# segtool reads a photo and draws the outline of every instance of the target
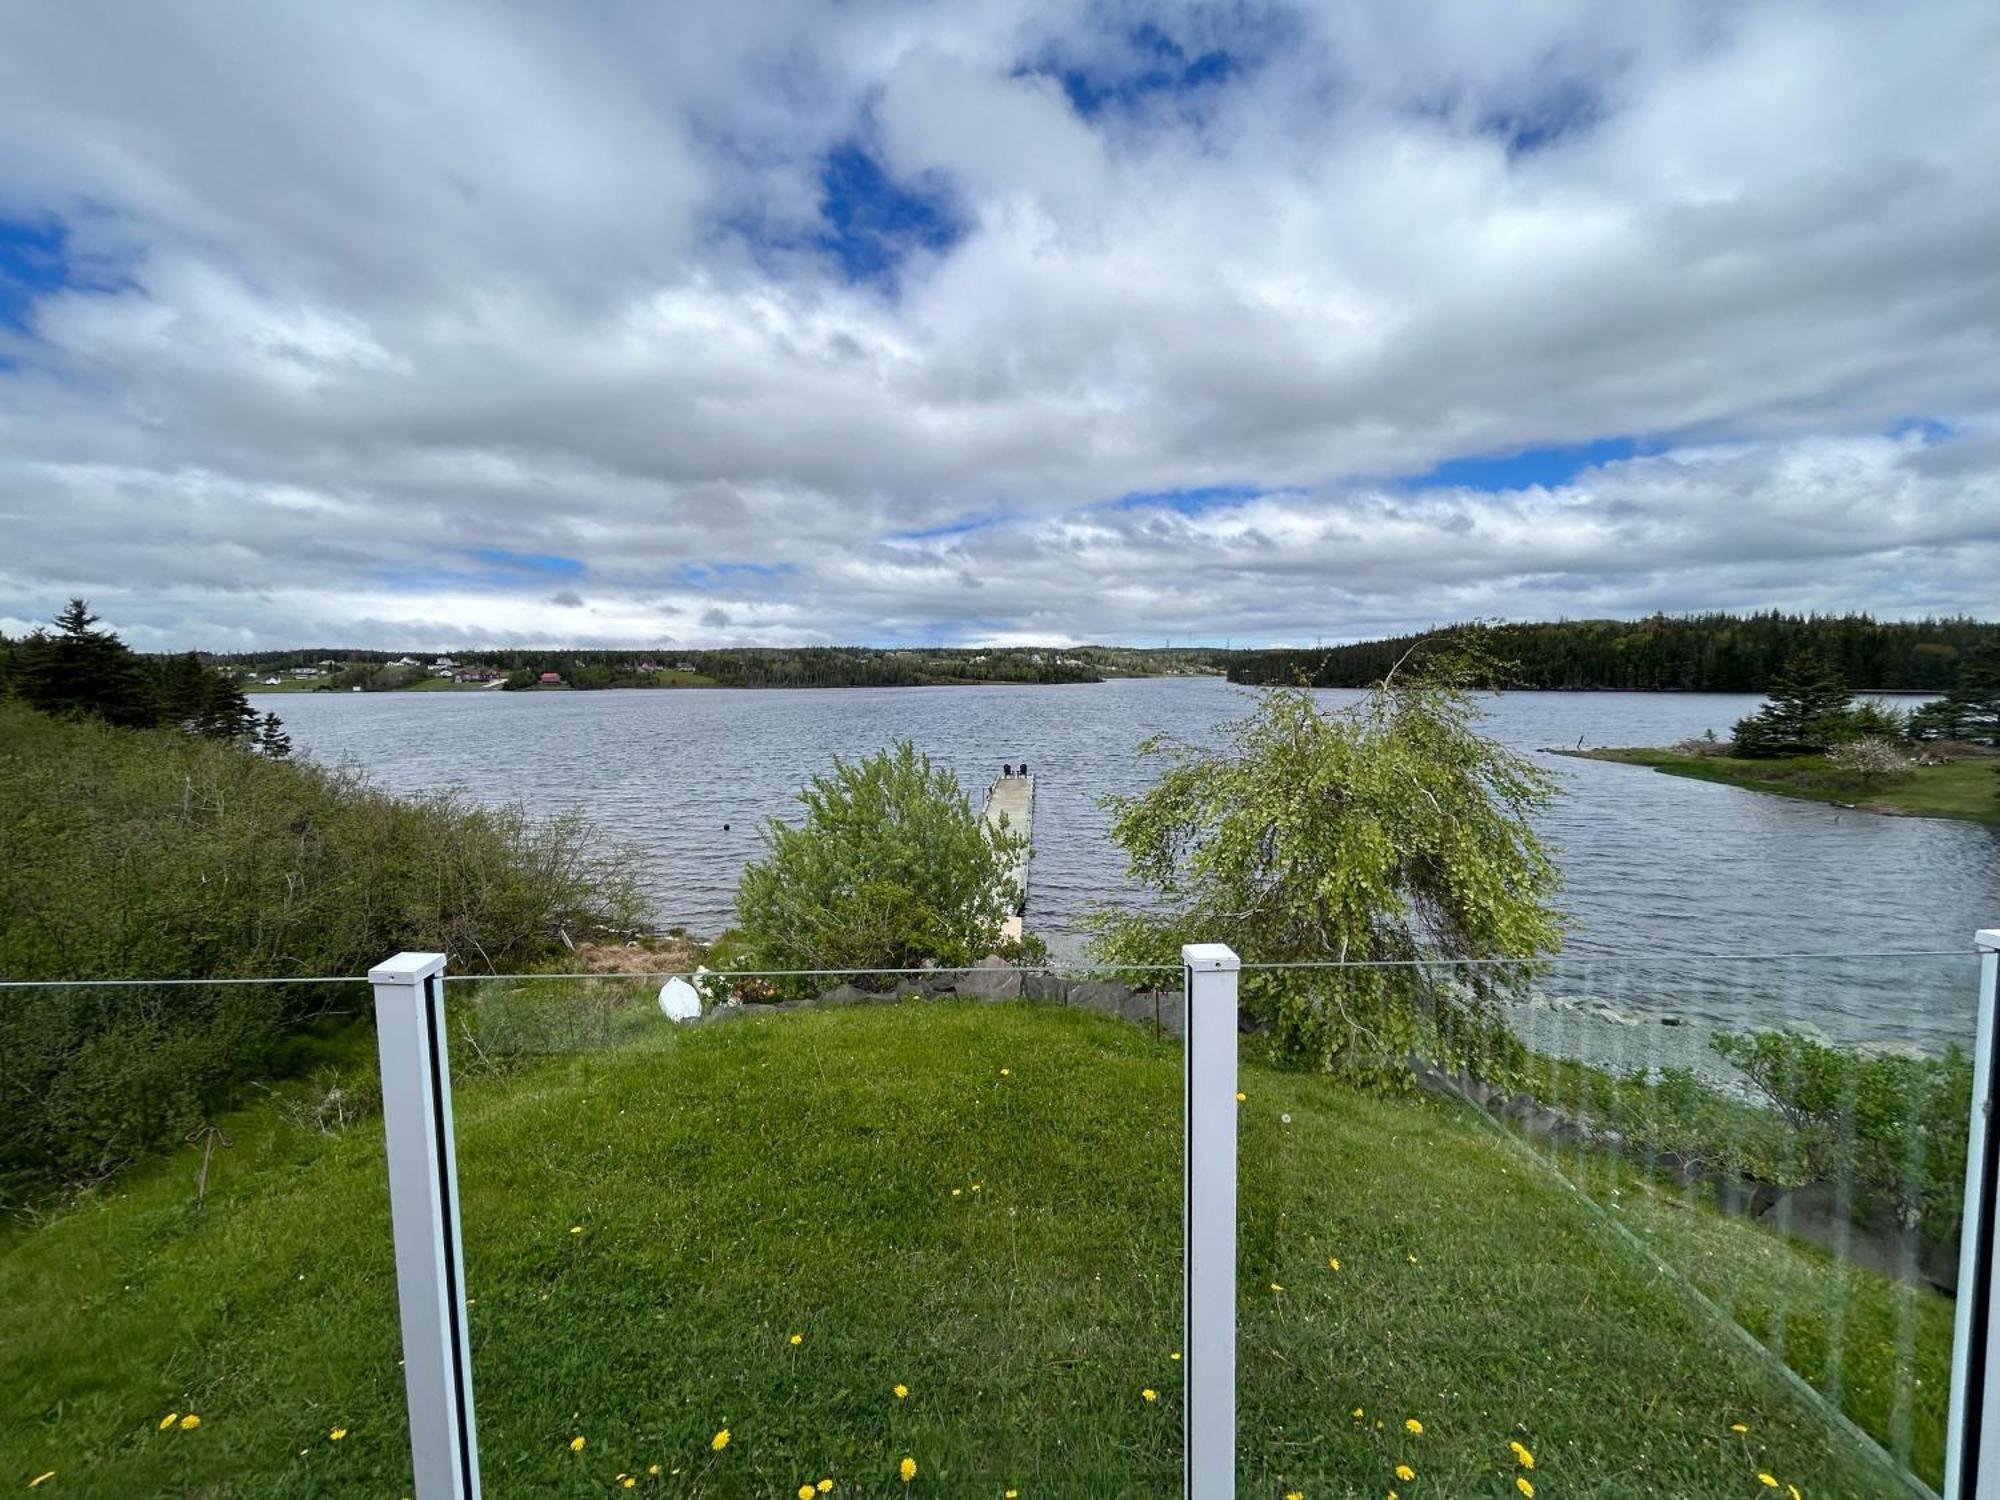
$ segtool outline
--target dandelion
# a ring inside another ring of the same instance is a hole
[[[793,1333],[789,1339],[789,1343],[793,1346],[798,1346],[802,1344],[803,1338],[802,1334],[798,1333]]]
[[[636,1487],[637,1481],[635,1477],[627,1475],[622,1477],[621,1482],[622,1488],[631,1489]]]
[[[179,1429],[183,1431],[189,1431],[197,1429],[201,1424],[202,1419],[198,1414],[190,1413],[181,1418],[178,1424]]]
[[[1247,1094],[1239,1091],[1235,1096],[1237,1102],[1242,1103],[1247,1101]]]
[[[1525,1497],[1531,1500],[1535,1493],[1535,1489],[1532,1483],[1524,1476],[1517,1476],[1515,1483],[1517,1490]]]
[[[1779,1488],[1779,1482],[1774,1477],[1767,1473],[1759,1472],[1757,1476],[1759,1482],[1766,1487],[1774,1489]]]
[[[179,1418],[179,1412],[170,1412],[158,1423],[158,1430],[164,1431],[171,1427]]]
[[[1800,1492],[1795,1485],[1787,1484],[1786,1487],[1790,1500],[1804,1500]]]
[[[1017,1500],[1018,1494],[1018,1490],[1010,1488],[1004,1491],[1003,1500]]]
[[[999,1070],[1000,1076],[1005,1077],[1011,1076],[1011,1070],[1004,1067]]]
[[[726,1427],[716,1432],[711,1441],[711,1449],[716,1452],[724,1450],[729,1444],[731,1440],[731,1431]]]
[[[1177,1362],[1181,1360],[1182,1356],[1180,1351],[1170,1351],[1169,1357],[1170,1361]]]
[[[1396,1477],[1403,1482],[1410,1482],[1416,1477],[1413,1468],[1405,1463],[1399,1463],[1394,1470]]]
[[[1282,1293],[1284,1289],[1283,1285],[1275,1281],[1270,1283],[1270,1290],[1274,1293]]]
[[[570,1451],[580,1453],[586,1447],[587,1438],[581,1434],[572,1438],[569,1444]]]
[[[55,1476],[57,1471],[51,1470],[38,1475],[29,1481],[27,1487],[32,1488],[36,1487]]]
[[[648,1466],[647,1473],[649,1477],[659,1477],[661,1470],[659,1464],[655,1463]]]
[[[1729,1430],[1739,1435],[1746,1434],[1749,1429],[1745,1424],[1739,1423],[1732,1423]]]
[[[1285,1500],[1304,1500],[1303,1493],[1296,1491],[1286,1493]]]
[[[978,1183],[973,1183],[971,1186],[971,1191],[978,1194],[982,1189],[982,1185]]]
[[[1418,1419],[1411,1418],[1405,1420],[1404,1427],[1411,1435],[1422,1435],[1424,1429],[1422,1424]]]
[[[1341,1270],[1341,1261],[1336,1257],[1328,1257],[1328,1265],[1330,1269],[1337,1272]]]
[[[950,1195],[953,1197],[961,1196],[962,1192],[960,1188],[955,1187],[950,1190]]]
[[[1354,1419],[1359,1420],[1363,1419],[1365,1415],[1364,1408],[1358,1406],[1352,1410],[1351,1414]]]
[[[893,1394],[897,1400],[902,1400],[907,1399],[909,1392],[909,1388],[901,1383],[897,1383],[893,1388]]]
[[[573,1225],[568,1231],[572,1236],[581,1235],[583,1231],[582,1225]]]
[[[1419,1263],[1417,1257],[1413,1254],[1406,1254],[1406,1258],[1409,1264],[1415,1265]]]
[[[830,1492],[834,1487],[834,1481],[829,1477],[821,1479],[816,1486],[817,1492],[822,1494]]]
[[[1518,1441],[1510,1441],[1509,1447],[1521,1467],[1532,1470],[1535,1466],[1535,1459],[1531,1451]]]
[[[797,1500],[814,1500],[817,1492],[813,1482],[801,1483],[797,1491]]]
[[[905,1456],[900,1462],[898,1469],[899,1476],[902,1482],[907,1484],[914,1480],[918,1471],[918,1466],[913,1457]]]
[[[1158,1395],[1157,1391],[1151,1388],[1144,1388],[1140,1393],[1143,1400],[1149,1403],[1157,1402]]]
[[[337,1427],[330,1430],[329,1435],[329,1441],[338,1442],[344,1439],[347,1435],[348,1430],[344,1427]]]

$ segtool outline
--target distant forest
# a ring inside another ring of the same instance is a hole
[[[2000,643],[2000,624],[1963,619],[1879,622],[1865,615],[1801,616],[1774,613],[1655,616],[1637,621],[1581,620],[1480,627],[1487,647],[1506,668],[1505,685],[1523,689],[1654,691],[1762,692],[1790,657],[1805,650],[1820,656],[1854,689],[1946,691],[1954,685],[1961,655],[1979,644]],[[1413,649],[1454,634],[1449,630],[1308,650],[1278,650],[1235,654],[1226,663],[1230,681],[1257,685],[1307,681],[1319,687],[1360,687],[1378,681]]]

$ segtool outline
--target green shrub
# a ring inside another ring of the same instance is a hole
[[[454,794],[398,799],[371,787],[355,772],[267,758],[226,742],[49,717],[0,700],[0,978],[38,980],[356,976],[400,948],[446,951],[459,971],[533,965],[571,936],[638,925],[643,908],[629,875],[575,816],[537,822],[518,809],[478,809]],[[286,1034],[331,1003],[360,1014],[368,998],[359,981],[352,991],[287,985],[7,992],[0,1027],[0,1197],[101,1177],[145,1150],[175,1141],[247,1079],[282,1067]]]
[[[1025,845],[1014,832],[989,833],[949,770],[937,767],[907,742],[857,762],[835,761],[833,775],[817,777],[798,795],[806,816],[797,826],[773,818],[763,827],[764,856],[743,870],[737,894],[738,926],[734,950],[741,967],[760,970],[818,970],[855,974],[878,969],[969,966],[988,954],[1010,952],[1001,931],[1020,900],[1010,869]],[[823,981],[803,978],[774,981],[773,994],[802,994],[823,987]]]

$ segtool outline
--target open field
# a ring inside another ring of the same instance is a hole
[[[1886,787],[1872,787],[1859,778],[1829,765],[1823,756],[1760,760],[1720,756],[1696,756],[1649,748],[1608,748],[1556,753],[1648,767],[1662,772],[1794,797],[1846,805],[1892,815],[1943,817],[2000,825],[2000,756],[1971,756],[1941,765],[1916,767],[1908,778]]]
[[[1179,1491],[1180,1065],[1173,1047],[1123,1023],[1067,1010],[943,1001],[752,1019],[697,1029],[621,1028],[625,1044],[461,1068],[458,1127],[481,1439],[489,1494],[641,1494],[768,1497],[831,1477],[839,1494],[1161,1496]],[[1895,1493],[1874,1465],[1513,1143],[1457,1105],[1358,1094],[1323,1077],[1244,1067],[1239,1460],[1245,1496],[1515,1496],[1521,1443],[1539,1496],[1761,1496],[1760,1471],[1814,1499]],[[16,1485],[54,1469],[42,1494],[403,1495],[408,1474],[379,1125],[323,1134],[274,1101],[234,1116],[197,1208],[192,1151],[141,1172],[43,1226],[0,1239],[0,1478]],[[1867,1299],[1911,1296],[1696,1207],[1664,1204],[1640,1213],[1642,1231],[1697,1237],[1702,1266],[1724,1281],[1783,1278],[1794,1344],[1834,1321],[1859,1329]],[[1849,1382],[1858,1417],[1882,1423],[1865,1382]],[[1927,1342],[1949,1321],[1942,1301],[1916,1321]],[[193,1411],[200,1428],[159,1430],[165,1415]],[[906,1492],[895,1473],[905,1455],[919,1466]]]

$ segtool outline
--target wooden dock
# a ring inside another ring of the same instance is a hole
[[[1032,837],[1034,778],[1031,774],[998,777],[987,790],[983,817],[988,828],[998,828],[1004,815],[1008,830],[1026,840]],[[1006,937],[1018,939],[1023,934],[1028,892],[1028,859],[1025,850],[1011,872],[1019,893],[1018,905],[1003,930]]]

